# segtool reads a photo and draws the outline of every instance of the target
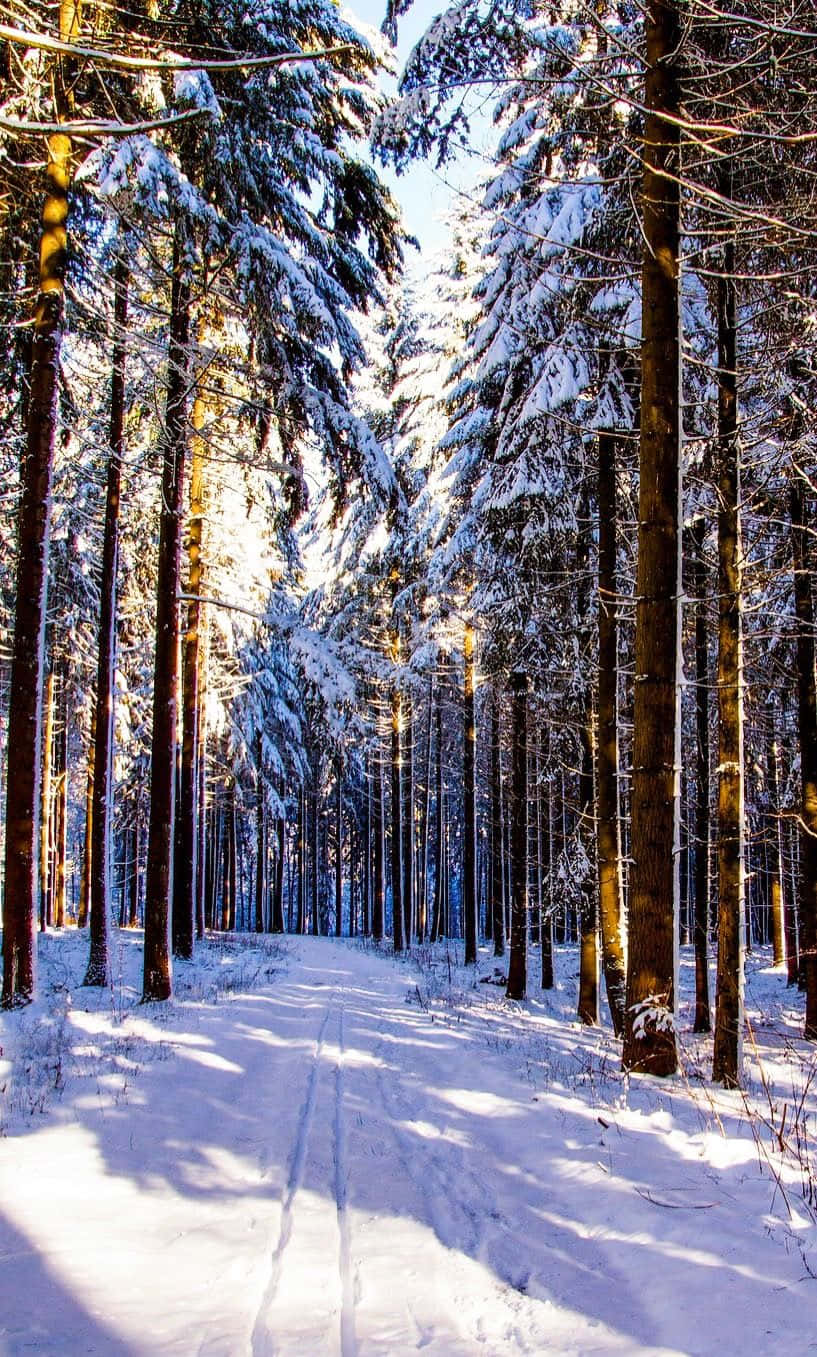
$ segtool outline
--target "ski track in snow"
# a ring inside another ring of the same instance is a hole
[[[0,1357],[190,1357],[539,1357],[723,1357],[732,1352],[817,1351],[813,1330],[814,1287],[796,1255],[763,1231],[774,1184],[758,1175],[752,1141],[725,1146],[713,1133],[715,1159],[707,1160],[695,1112],[675,1117],[685,1092],[635,1085],[626,1106],[618,1085],[597,1088],[568,1075],[576,1044],[598,1039],[476,990],[459,1004],[422,1000],[413,969],[374,952],[309,938],[287,941],[287,963],[272,984],[222,1003],[133,1015],[134,1036],[114,1025],[117,1059],[154,1020],[154,1056],[125,1082],[88,1064],[46,1116],[18,1124],[0,1148]],[[106,1016],[68,1014],[80,1049]],[[32,1268],[38,1285],[25,1300]]]

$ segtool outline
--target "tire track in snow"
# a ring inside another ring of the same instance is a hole
[[[252,1333],[252,1357],[269,1357],[274,1351],[273,1339],[266,1322],[266,1317],[278,1291],[284,1255],[292,1233],[294,1201],[302,1182],[310,1131],[314,1113],[320,1061],[326,1030],[332,1010],[331,1002],[327,1007],[316,1039],[305,1097],[299,1116],[293,1153],[282,1207],[278,1241],[271,1257],[269,1279],[256,1315]]]
[[[355,1281],[352,1262],[350,1221],[348,1210],[348,1180],[349,1176],[344,1108],[344,1066],[345,1052],[344,1029],[344,1010],[341,1004],[338,1022],[338,1054],[335,1071],[334,1163],[335,1192],[339,1233],[339,1268],[341,1288],[340,1338],[341,1344],[341,1357],[356,1357],[357,1347],[355,1324]]]

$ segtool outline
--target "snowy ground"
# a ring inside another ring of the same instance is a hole
[[[816,1167],[807,1133],[816,1137],[813,1053],[796,1038],[799,1000],[758,956],[750,964],[749,1002],[754,1040],[747,1097],[712,1089],[701,1077],[706,1047],[684,1034],[685,1074],[667,1083],[622,1078],[610,1031],[582,1029],[571,1020],[577,958],[562,952],[559,990],[521,1006],[507,1005],[498,986],[474,983],[444,946],[409,963],[331,940],[289,939],[257,948],[244,940],[206,945],[195,965],[176,968],[177,997],[166,1005],[138,1007],[139,935],[120,935],[113,991],[102,994],[77,989],[86,957],[86,937],[69,932],[42,939],[42,1001],[0,1020],[0,1353],[216,1356],[430,1354],[799,1354],[817,1350],[817,1236],[811,1212]],[[479,973],[490,977],[495,963],[485,953]]]

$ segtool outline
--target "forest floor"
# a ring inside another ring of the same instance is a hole
[[[115,984],[106,992],[81,989],[88,937],[68,931],[41,938],[41,1000],[0,1020],[0,1354],[263,1357],[269,1354],[467,1357],[471,1354],[801,1354],[817,1350],[817,1107],[814,1052],[797,1038],[801,1001],[762,952],[748,963],[747,1093],[727,1093],[706,1082],[707,1044],[688,1033],[688,1008],[680,1013],[685,1072],[665,1082],[622,1076],[610,1028],[584,1029],[574,1021],[576,950],[560,948],[558,989],[517,1006],[505,1001],[487,950],[475,975],[458,966],[456,946],[442,944],[401,962],[369,946],[318,939],[210,939],[193,963],[176,965],[174,1000],[147,1007],[138,1005],[141,934],[122,933],[114,942]]]

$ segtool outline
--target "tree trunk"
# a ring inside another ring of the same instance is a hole
[[[266,885],[266,869],[267,847],[265,803],[265,791],[263,775],[262,748],[262,740],[259,732],[256,739],[256,852],[255,909],[255,932],[260,933],[264,932],[264,905]]]
[[[114,671],[115,665],[117,609],[117,582],[122,459],[124,447],[126,336],[128,317],[128,267],[121,255],[115,267],[114,319],[109,434],[110,453],[108,463],[103,544],[96,686],[94,712],[94,767],[92,780],[90,902],[90,950],[84,985],[105,986],[109,981],[108,935],[110,907],[110,883],[109,848],[111,837],[111,773],[115,711]]]
[[[402,879],[403,933],[405,945],[410,947],[413,928],[414,878],[414,832],[413,809],[414,796],[413,723],[413,707],[411,694],[408,690],[402,698],[402,716],[401,785]]]
[[[25,451],[21,463],[14,629],[7,724],[7,749],[15,751],[8,763],[6,794],[2,1006],[8,1008],[27,1004],[34,997],[36,978],[37,875],[41,778],[44,659],[52,475],[57,424],[60,358],[64,318],[64,282],[67,252],[68,196],[72,172],[72,142],[60,131],[49,136],[45,199],[41,219],[38,289],[34,318]],[[79,0],[61,0],[59,11],[60,38],[66,43],[79,36]],[[54,84],[57,115],[62,121],[71,107],[61,77],[64,64],[55,68]]]
[[[372,918],[372,935],[375,941],[382,941],[385,931],[385,856],[384,833],[384,800],[382,750],[379,741],[374,764],[374,794],[372,819],[374,844]]]
[[[476,786],[475,782],[476,752],[475,676],[474,653],[475,638],[473,625],[467,622],[464,635],[463,782],[463,927],[465,942],[465,964],[475,964],[477,960],[478,908],[476,870]]]
[[[40,886],[40,927],[43,931],[51,923],[52,909],[51,885],[52,879],[52,832],[54,723],[55,715],[55,674],[52,666],[47,675],[45,682],[40,827],[40,853],[39,864]]]
[[[395,952],[401,952],[405,946],[404,923],[402,896],[403,879],[402,872],[402,811],[401,742],[402,706],[400,691],[395,682],[391,692],[391,867],[393,944]],[[392,653],[396,663],[399,654],[399,639],[395,631],[392,646]]]
[[[742,1069],[745,881],[743,725],[742,594],[742,557],[740,515],[740,468],[737,423],[737,309],[734,248],[730,241],[724,248],[724,273],[718,280],[718,456],[718,584],[719,606],[718,656],[718,886],[719,914],[716,1007],[713,1059],[713,1078],[728,1087],[739,1087]]]
[[[546,830],[541,865],[548,882],[547,898],[543,900],[541,948],[541,986],[543,990],[552,989],[555,983],[554,970],[554,935],[552,874],[553,852],[553,831],[552,778],[547,779],[546,822]],[[548,741],[548,764],[550,764],[550,735]],[[542,787],[536,792],[541,801]]]
[[[337,937],[342,937],[343,893],[342,861],[343,857],[343,808],[342,775],[339,759],[336,768],[336,805],[335,828],[335,933]]]
[[[77,923],[78,928],[86,928],[89,920],[91,884],[92,850],[93,782],[93,773],[95,757],[95,714],[92,713],[88,748],[85,803],[85,825],[83,863]]]
[[[511,832],[511,918],[509,970],[506,997],[513,1000],[521,1000],[526,997],[527,977],[528,851],[527,695],[528,691],[528,677],[525,673],[513,672],[510,677],[512,701],[512,790],[510,806]]]
[[[54,881],[53,920],[55,928],[63,928],[65,924],[66,898],[67,819],[68,746],[67,667],[64,658],[60,665],[59,699],[55,749],[54,845]]]
[[[498,686],[494,691],[491,712],[491,786],[492,818],[490,885],[490,906],[494,953],[496,957],[504,957],[506,949],[504,886],[503,871],[503,825],[500,703]]]
[[[577,1013],[579,1020],[588,1026],[598,1023],[598,914],[597,873],[593,865],[596,852],[596,834],[593,779],[594,763],[594,720],[592,684],[588,673],[583,682],[583,708],[579,717],[580,764],[579,771],[579,832],[586,868],[583,880],[579,883],[581,895],[580,922],[580,965]],[[589,623],[591,584],[590,565],[591,517],[587,487],[583,486],[581,494],[576,544],[577,607],[579,623],[579,653],[587,671],[591,662],[591,631]]]
[[[679,55],[682,33],[677,4],[653,0],[647,9],[643,204],[642,341],[639,507],[632,799],[632,829],[627,992],[623,1054],[623,1068],[660,1075],[672,1074],[677,1067],[674,1013],[677,989],[678,807],[680,660],[680,402],[681,380],[679,256],[680,215],[679,166],[680,131],[676,121],[680,106]]]
[[[443,902],[444,898],[444,820],[443,809],[444,787],[442,703],[442,691],[438,688],[435,717],[437,761],[436,768],[435,829],[435,884],[431,933],[431,943],[437,941],[442,935],[444,924]]]
[[[157,608],[151,760],[151,786],[146,877],[143,1002],[167,999],[171,994],[172,974],[169,935],[174,820],[179,619],[177,597],[179,590],[188,380],[190,288],[185,272],[185,230],[178,219],[174,239],[170,330],[157,585]]]
[[[787,934],[785,918],[782,826],[779,801],[779,752],[774,721],[775,717],[774,708],[770,701],[767,706],[768,722],[766,745],[767,812],[766,816],[765,833],[767,848],[767,873],[770,920],[774,966],[782,965],[787,959]]]
[[[173,918],[173,949],[175,956],[192,958],[197,907],[196,895],[198,846],[199,788],[198,768],[201,670],[200,640],[203,569],[202,547],[204,518],[204,466],[206,450],[203,434],[206,414],[206,402],[199,376],[192,412],[190,499],[186,625],[182,643],[182,730],[178,849],[175,865],[178,882]],[[202,323],[199,335],[201,340],[205,328]]]
[[[802,803],[799,841],[800,851],[799,904],[800,967],[803,975],[806,996],[805,1037],[812,1040],[817,1039],[817,694],[815,690],[815,652],[811,557],[802,481],[796,468],[791,493],[791,509],[795,604],[797,623],[797,674]]]
[[[313,936],[318,936],[320,931],[319,918],[320,845],[319,800],[316,772],[311,799],[312,806],[311,851],[312,872],[311,881],[311,926]]]
[[[602,942],[602,963],[609,1007],[615,1035],[622,1036],[626,993],[626,972],[623,930],[621,842],[618,789],[619,754],[618,739],[618,631],[617,620],[615,439],[611,431],[599,434],[598,500],[599,522],[598,570],[599,611],[598,622],[599,675],[598,679],[597,814],[599,908]]]
[[[276,852],[271,920],[271,931],[276,934],[285,932],[284,907],[284,880],[286,829],[284,817],[278,816],[276,820]]]
[[[706,570],[703,551],[706,521],[700,516],[693,522],[691,534],[694,569],[695,616],[696,710],[696,779],[694,896],[695,902],[694,935],[696,1004],[693,1031],[708,1032],[711,1026],[708,967],[710,826],[709,769],[709,683]]]
[[[425,764],[422,808],[420,878],[418,884],[418,918],[417,929],[418,941],[424,942],[428,933],[428,896],[431,787],[434,695],[433,679],[429,679],[428,689]]]

